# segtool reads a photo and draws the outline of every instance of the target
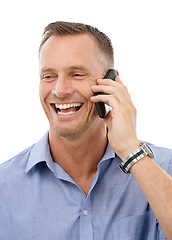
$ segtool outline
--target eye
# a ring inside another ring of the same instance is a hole
[[[83,73],[75,73],[74,72],[73,77],[77,79],[81,79],[85,77],[85,74]]]
[[[46,79],[49,79],[53,76],[49,75],[47,75],[42,78]]]
[[[41,79],[44,81],[48,81],[46,82],[52,81],[56,79],[56,76],[52,74],[44,74]]]

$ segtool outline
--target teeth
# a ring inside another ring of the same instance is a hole
[[[59,109],[67,109],[73,107],[78,107],[82,105],[81,103],[72,103],[70,104],[55,104],[55,107]]]
[[[61,112],[59,110],[58,114],[61,115],[69,115],[75,113],[77,111],[65,112],[67,113]]]

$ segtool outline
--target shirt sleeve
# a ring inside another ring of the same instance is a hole
[[[169,164],[167,172],[172,178],[172,149],[171,152]]]
[[[157,239],[166,240],[167,240],[167,239],[164,234],[160,225],[158,221],[157,222],[157,229],[158,227],[157,236],[158,234]],[[168,167],[167,172],[171,177],[172,175],[172,151],[171,149],[170,159],[168,159],[169,163]]]

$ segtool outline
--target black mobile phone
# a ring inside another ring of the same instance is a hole
[[[107,102],[98,102],[96,103],[95,103],[98,113],[100,117],[101,118],[105,118],[111,109],[111,108]],[[111,79],[115,81],[115,79],[117,75],[116,71],[113,69],[109,69],[106,74],[104,78],[105,79]],[[95,93],[95,95],[104,94],[106,93],[97,92],[99,93]]]

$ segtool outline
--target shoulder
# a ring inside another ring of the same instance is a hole
[[[1,187],[3,183],[8,184],[12,184],[16,183],[17,184],[20,180],[23,181],[26,177],[27,170],[30,169],[38,163],[45,160],[47,157],[49,151],[48,138],[48,132],[46,132],[42,138],[36,143],[21,152],[9,160],[4,163],[0,165],[0,185]]]
[[[0,165],[0,182],[7,181],[7,179],[11,178],[11,179],[18,175],[19,177],[20,173],[20,172],[25,171],[26,166],[29,158],[29,156],[33,148],[34,144],[21,152],[12,158],[5,162],[1,164]]]

